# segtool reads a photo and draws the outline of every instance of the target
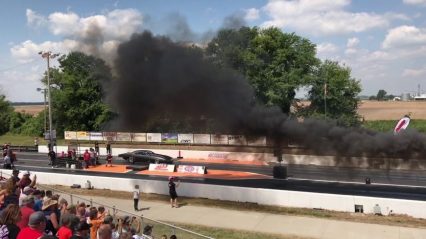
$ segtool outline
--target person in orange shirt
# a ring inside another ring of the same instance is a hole
[[[92,208],[89,213],[89,218],[88,222],[91,226],[90,231],[90,239],[97,239],[97,232],[99,228],[102,224],[104,220],[104,216],[102,216],[98,217],[98,211],[96,208]]]

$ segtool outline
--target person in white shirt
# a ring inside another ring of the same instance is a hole
[[[140,196],[140,192],[139,185],[135,185],[135,188],[133,192],[134,208],[135,211],[139,211],[138,204]]]

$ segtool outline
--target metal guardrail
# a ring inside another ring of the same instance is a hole
[[[120,216],[125,216],[125,215],[140,219],[139,221],[141,230],[142,233],[144,226],[149,225],[154,226],[153,235],[155,238],[159,238],[163,235],[175,235],[179,238],[192,239],[215,239],[212,237],[206,236],[196,232],[177,226],[164,222],[160,221],[144,216],[138,215],[132,212],[117,208],[115,205],[112,206],[101,203],[95,201],[91,198],[87,198],[83,197],[51,187],[44,185],[37,185],[38,187],[43,189],[52,191],[53,194],[60,194],[64,198],[65,194],[69,199],[69,204],[74,205],[83,202],[91,206],[97,205],[102,206],[110,211],[116,221]],[[0,170],[0,177],[4,178],[6,174],[10,178],[11,174],[3,172],[3,170]]]

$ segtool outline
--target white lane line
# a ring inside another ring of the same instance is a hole
[[[334,183],[351,184],[355,184],[364,185],[366,184],[364,181],[364,183],[356,181],[344,181],[326,180],[316,179],[298,178],[288,177],[288,179],[290,179],[298,181],[310,181],[319,182]],[[409,185],[399,184],[392,184],[376,183],[372,182],[371,185],[388,186],[408,187],[415,188],[426,188],[426,186]]]

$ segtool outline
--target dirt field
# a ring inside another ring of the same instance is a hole
[[[412,119],[426,119],[426,101],[421,102],[409,101],[362,101],[359,107],[358,112],[366,120],[396,120],[400,118],[404,115],[410,113]],[[32,115],[36,115],[43,110],[44,106],[42,105],[28,105],[26,106],[15,106],[15,111],[20,112],[24,112],[28,113]]]
[[[410,114],[412,119],[426,119],[426,101],[372,101],[362,101],[362,102],[358,110],[359,114],[364,117],[365,120],[397,120],[406,114]]]
[[[14,106],[16,112],[27,113],[34,116],[35,115],[36,115],[44,109],[44,106],[42,105],[24,105],[20,106]]]

